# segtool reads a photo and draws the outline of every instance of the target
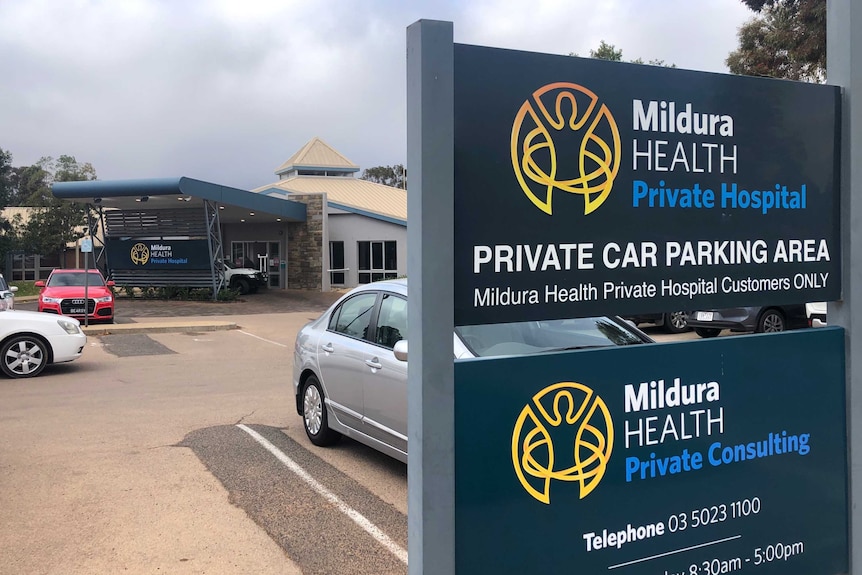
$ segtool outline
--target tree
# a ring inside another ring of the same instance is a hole
[[[406,189],[407,179],[407,175],[405,167],[401,164],[391,166],[378,166],[364,170],[360,178],[362,179],[397,188]]]
[[[50,157],[43,157],[35,165],[16,168],[17,184],[16,196],[20,205],[34,208],[28,220],[17,227],[17,248],[29,253],[42,254],[54,253],[79,237],[79,228],[86,225],[87,217],[85,204],[65,201],[53,197],[51,186],[54,182],[96,180],[96,171],[90,163],[79,164],[73,156],[63,155],[56,161]]]
[[[0,148],[0,210],[4,209],[9,204],[14,192],[14,169],[11,164],[12,160],[12,154]],[[0,262],[5,261],[5,254],[12,248],[14,241],[14,229],[11,222],[0,215]]]
[[[595,50],[590,50],[590,57],[596,59],[601,59],[611,61],[622,61],[622,49],[617,49],[614,45],[606,43],[603,39],[600,42],[599,48]]]
[[[4,208],[8,204],[13,192],[13,168],[11,164],[12,160],[12,154],[0,148],[0,209]]]
[[[619,62],[623,61],[623,53],[622,49],[617,49],[615,45],[609,44],[602,39],[598,48],[594,50],[591,49],[589,56],[592,58]],[[630,61],[631,63],[642,64],[675,68],[676,64],[666,64],[664,60],[653,59],[645,62],[641,57]],[[571,56],[577,56],[575,52],[568,54]]]
[[[51,198],[50,186],[51,174],[39,163],[29,166],[22,166],[14,168],[12,177],[13,185],[9,205],[24,206],[41,206]],[[43,158],[40,162],[47,160]]]
[[[731,73],[772,77],[813,82],[824,82],[826,78],[826,0],[742,0],[756,15],[738,30],[739,47],[728,55],[726,63]]]

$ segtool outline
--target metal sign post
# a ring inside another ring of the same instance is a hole
[[[451,575],[455,573],[454,497],[454,444],[453,279],[453,188],[454,172],[453,67],[453,26],[451,22],[420,21],[407,28],[407,159],[411,176],[411,189],[408,198],[408,238],[410,291],[409,306],[408,420],[409,452],[408,479],[408,543],[410,575]]]
[[[847,399],[849,484],[850,500],[850,573],[862,574],[862,569],[859,565],[862,546],[862,531],[856,527],[862,523],[862,509],[857,503],[862,487],[859,474],[852,473],[862,465],[859,449],[853,448],[862,444],[862,372],[862,352],[858,344],[853,345],[854,333],[862,321],[862,306],[854,304],[862,277],[862,250],[862,230],[858,224],[862,215],[862,123],[862,36],[858,31],[862,23],[862,3],[858,0],[827,0],[827,75],[829,83],[842,87],[841,148],[840,200],[843,277],[841,300],[829,304],[827,322],[832,325],[839,325],[845,328]]]
[[[85,316],[83,325],[88,326],[89,308],[88,303],[89,299],[88,295],[89,287],[89,255],[93,250],[92,237],[84,237],[81,243],[81,250],[84,255],[85,274],[84,295],[84,312]]]

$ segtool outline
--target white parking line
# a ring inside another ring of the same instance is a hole
[[[353,521],[406,565],[408,564],[408,552],[390,538],[380,529],[360,513],[345,503],[340,498],[317,481],[299,465],[260,434],[243,424],[237,424],[238,427],[247,433],[289,469],[297,475],[310,487],[329,502],[333,504]]]
[[[281,343],[266,339],[261,337],[242,330],[237,330],[243,334],[260,340],[269,343],[282,347],[286,348],[290,346]]]

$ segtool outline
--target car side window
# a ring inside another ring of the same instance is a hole
[[[407,337],[407,299],[391,294],[384,294],[379,311],[374,342],[389,348],[393,348],[396,342]]]
[[[328,329],[348,336],[363,339],[367,337],[367,330],[377,297],[377,293],[363,293],[347,300],[334,312]]]

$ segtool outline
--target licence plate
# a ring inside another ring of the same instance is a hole
[[[84,314],[85,312],[85,308],[70,308],[69,314]]]
[[[701,311],[697,313],[697,320],[700,321],[713,321],[713,312],[705,312]]]

